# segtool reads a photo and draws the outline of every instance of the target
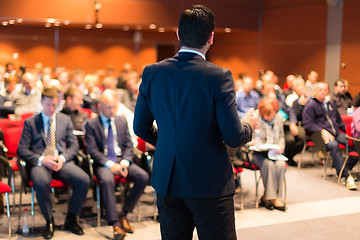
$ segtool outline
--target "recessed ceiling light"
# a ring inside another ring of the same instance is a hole
[[[50,18],[46,21],[49,23],[55,23],[55,19],[51,18]]]
[[[65,20],[64,23],[64,25],[69,25],[70,23],[70,21],[69,20]]]
[[[60,22],[56,22],[55,21],[54,26],[60,26]]]
[[[127,31],[131,28],[128,26],[123,26],[123,30],[126,31]]]
[[[231,29],[229,28],[225,28],[225,32],[228,33],[232,32],[231,31]]]
[[[165,28],[162,27],[157,30],[162,33],[165,32]]]
[[[10,19],[12,20],[9,20],[9,24],[15,24],[15,20],[14,19]]]
[[[91,29],[92,27],[92,25],[90,24],[86,24],[85,27],[85,29]]]
[[[143,26],[140,25],[136,26],[136,28],[137,30],[141,30],[143,28],[141,27]]]
[[[7,26],[8,25],[8,21],[3,21],[2,24],[3,26]]]
[[[17,18],[17,23],[22,23],[23,21],[22,17],[21,19],[20,17],[18,20]]]
[[[45,22],[45,27],[48,27],[46,28],[51,27],[51,23],[47,22],[46,24]]]
[[[154,24],[150,24],[149,27],[151,29],[155,29],[156,27],[156,25]]]
[[[103,26],[103,24],[101,23],[97,23],[96,26],[96,28],[102,28]]]

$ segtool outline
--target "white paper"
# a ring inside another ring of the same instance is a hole
[[[288,159],[287,157],[279,153],[275,150],[270,150],[268,153],[268,158],[272,160],[278,160],[287,161]]]

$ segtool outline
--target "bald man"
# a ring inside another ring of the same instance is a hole
[[[111,89],[107,89],[102,94],[100,98],[100,110],[101,114],[96,118],[89,121],[85,127],[86,131],[85,140],[88,152],[94,161],[94,172],[100,184],[100,189],[102,197],[103,205],[106,211],[106,217],[109,225],[113,226],[115,240],[123,239],[127,233],[133,233],[134,229],[129,223],[126,217],[128,212],[132,212],[144,189],[148,182],[149,176],[144,170],[132,162],[133,156],[133,145],[129,133],[126,120],[124,116],[116,116],[119,101],[115,91]],[[116,175],[119,175],[134,183],[133,187],[130,194],[126,200],[121,212],[118,215],[116,207],[115,186],[114,180]]]

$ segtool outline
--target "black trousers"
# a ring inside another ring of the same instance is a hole
[[[157,202],[159,213],[162,240],[192,240],[194,228],[196,227],[197,233],[200,240],[210,240],[215,239],[220,240],[236,240],[234,209],[233,195],[218,198],[204,199],[199,199],[179,198],[157,194]]]
[[[52,216],[52,200],[50,184],[53,178],[60,180],[72,186],[73,189],[71,198],[69,203],[69,207],[68,211],[77,216],[79,216],[84,202],[86,198],[86,196],[90,183],[89,177],[82,169],[75,165],[73,161],[65,163],[62,168],[59,172],[55,172],[49,169],[44,166],[35,166],[30,169],[30,177],[33,182],[39,207],[46,221],[50,220]]]

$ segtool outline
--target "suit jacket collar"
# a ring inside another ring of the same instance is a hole
[[[174,58],[179,60],[180,61],[198,60],[205,61],[201,56],[195,53],[187,52],[178,52],[178,54],[174,56]]]

